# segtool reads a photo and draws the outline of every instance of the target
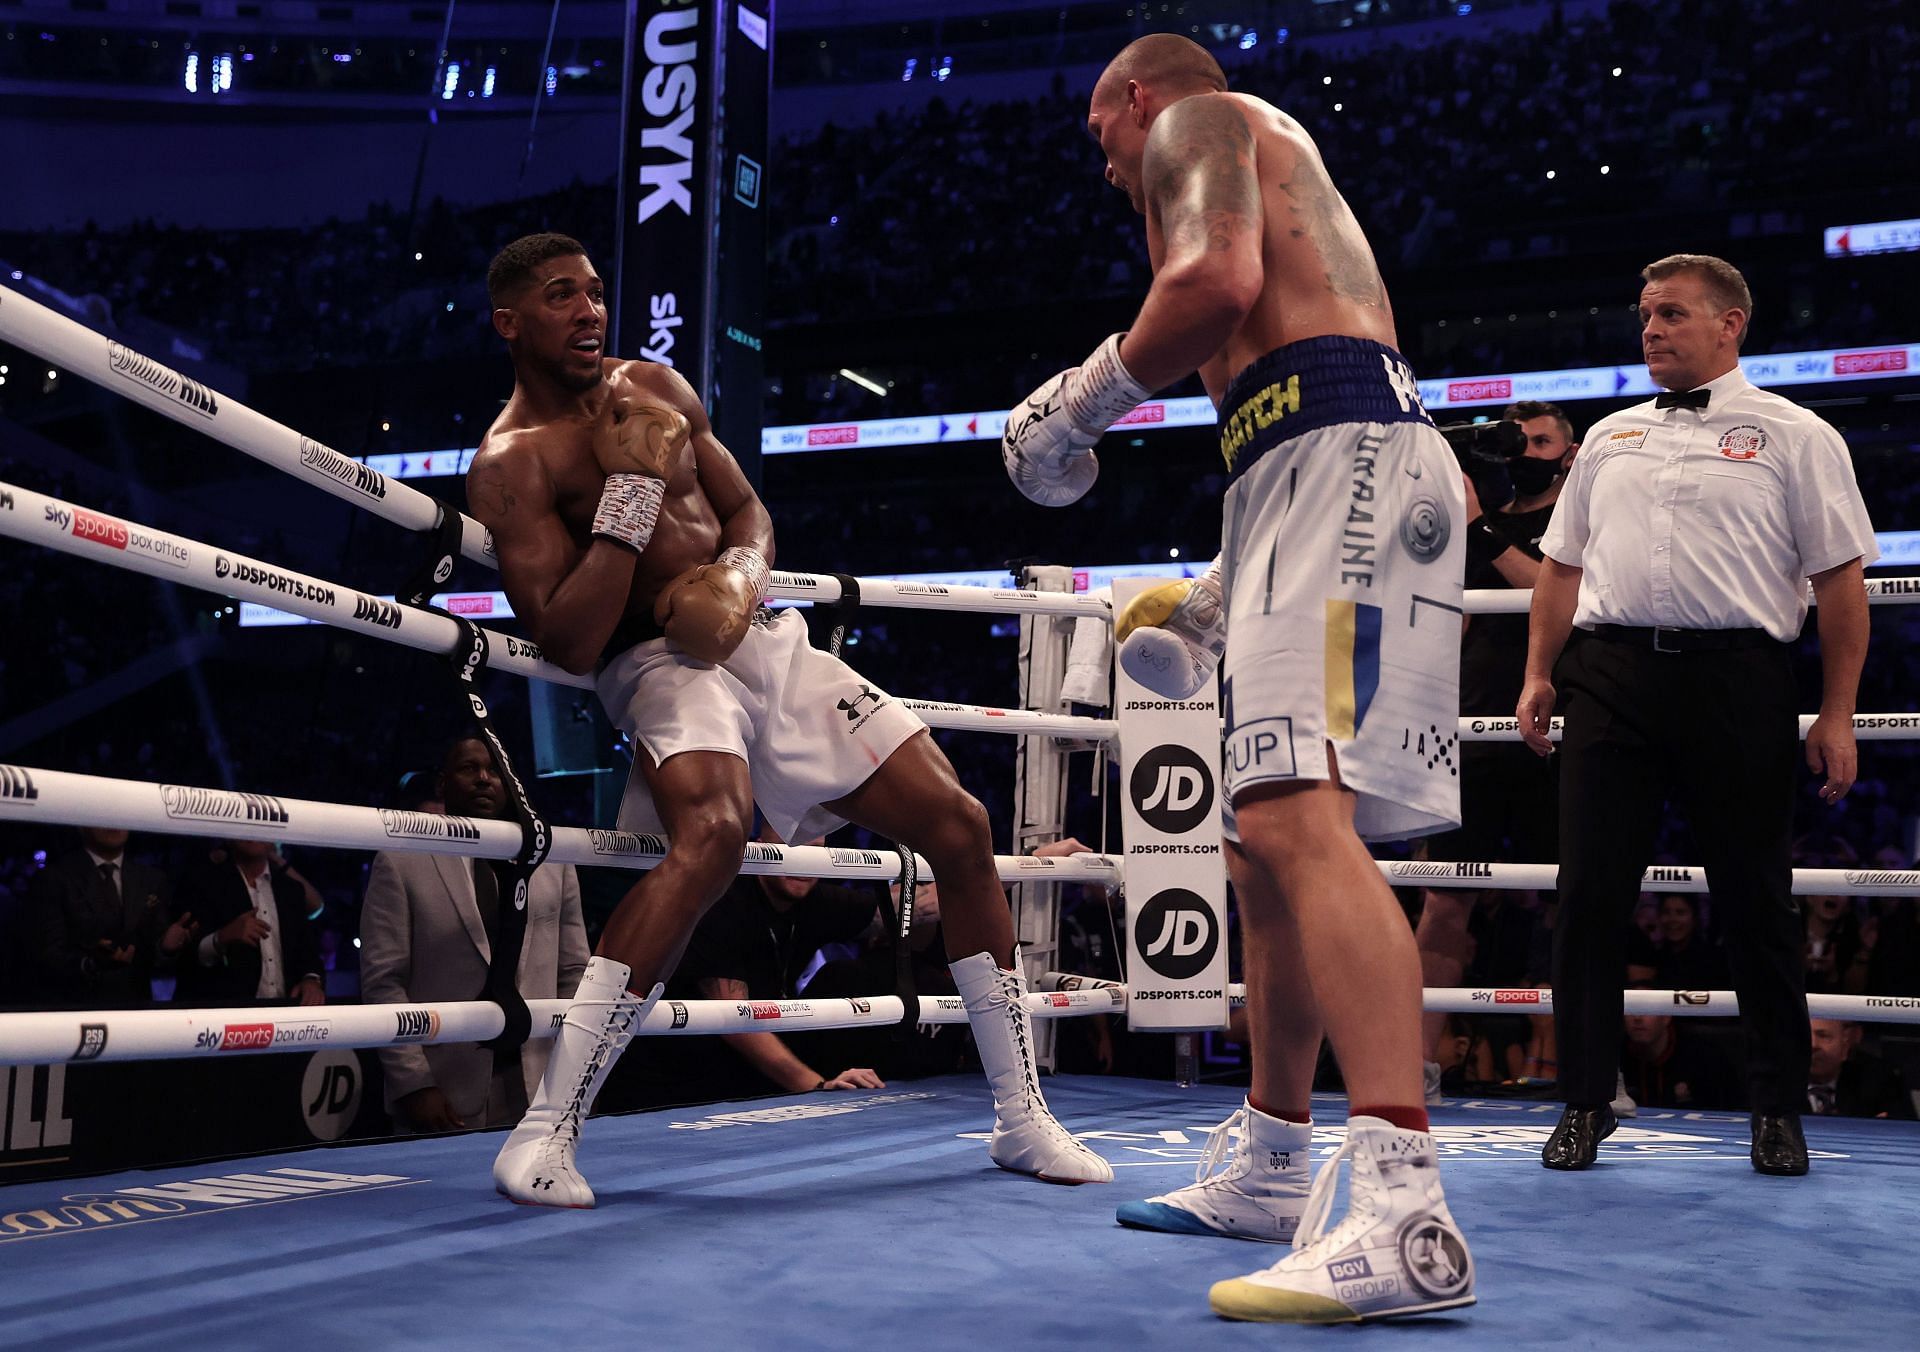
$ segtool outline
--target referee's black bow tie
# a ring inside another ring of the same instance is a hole
[[[1656,409],[1664,409],[1676,407],[1704,410],[1708,405],[1711,391],[1701,388],[1687,391],[1667,391],[1656,396]]]

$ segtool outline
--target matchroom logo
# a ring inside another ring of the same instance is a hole
[[[212,1176],[151,1186],[66,1194],[45,1205],[0,1213],[0,1244],[95,1231],[126,1225],[290,1201],[343,1192],[362,1192],[420,1183],[428,1180],[385,1174],[355,1174],[282,1167],[261,1172]]]

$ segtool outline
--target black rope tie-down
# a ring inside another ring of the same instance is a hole
[[[494,1050],[496,1064],[511,1064],[531,1033],[531,1013],[516,983],[525,937],[531,876],[544,862],[552,846],[552,832],[534,806],[491,719],[488,707],[476,686],[490,659],[486,633],[472,620],[428,603],[432,589],[449,581],[461,545],[461,517],[442,506],[438,509],[431,556],[410,582],[401,600],[406,605],[446,617],[461,627],[462,639],[446,654],[462,716],[472,721],[491,753],[502,782],[508,787],[507,805],[522,834],[520,848],[510,860],[481,860],[492,871],[500,904],[486,978],[478,998],[499,1005],[505,1018],[502,1034],[482,1044]]]
[[[893,935],[896,988],[895,992],[902,1002],[903,1014],[895,1035],[902,1038],[915,1036],[920,1019],[920,1002],[914,975],[910,940],[918,887],[918,863],[914,851],[908,846],[895,842],[892,846],[902,861],[899,877],[899,899]]]
[[[432,592],[450,580],[460,554],[463,540],[463,518],[459,512],[449,510],[445,504],[436,502],[436,518],[433,526],[419,533],[431,537],[431,547],[427,558],[407,583],[398,599],[404,604],[421,608],[433,609],[428,603]]]
[[[840,586],[840,598],[830,606],[822,607],[831,625],[828,641],[828,653],[838,659],[841,655],[849,625],[859,608],[861,598],[859,580],[851,575],[828,573]]]

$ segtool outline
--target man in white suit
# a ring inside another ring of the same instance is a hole
[[[361,991],[367,1003],[426,1003],[475,999],[484,985],[502,901],[487,861],[451,856],[382,852],[375,856],[361,913]],[[398,1129],[422,1132],[515,1124],[525,1112],[528,1097],[543,1076],[552,1044],[533,1040],[523,1045],[516,1060],[497,1065],[493,1051],[475,1044],[394,1047],[382,1050],[386,1104]],[[517,987],[525,999],[571,998],[590,955],[575,868],[549,863],[530,879],[527,925],[518,971]],[[439,774],[439,792],[450,815],[484,818],[505,816],[505,790],[488,746],[475,735],[461,735],[450,745]]]

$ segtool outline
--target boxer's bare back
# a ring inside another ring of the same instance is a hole
[[[1357,219],[1333,183],[1313,141],[1300,122],[1255,96],[1222,91],[1186,97],[1161,115],[1137,184],[1116,180],[1147,220],[1149,257],[1157,274],[1173,256],[1230,249],[1235,232],[1261,229],[1261,289],[1254,305],[1223,348],[1200,367],[1202,382],[1217,402],[1234,374],[1278,347],[1313,337],[1342,334],[1397,346],[1392,310],[1378,267]],[[1246,201],[1244,167],[1255,171],[1260,201]],[[1100,141],[1100,108],[1089,116],[1089,131]],[[1168,224],[1186,238],[1167,240]]]

